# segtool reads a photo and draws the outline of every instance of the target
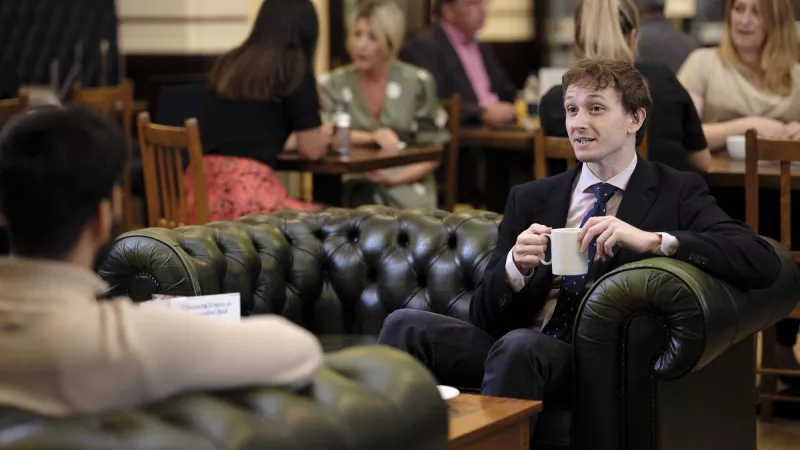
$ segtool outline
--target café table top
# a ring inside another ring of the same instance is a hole
[[[365,148],[357,147],[350,150],[349,157],[345,158],[332,151],[318,160],[310,160],[302,158],[297,152],[287,152],[280,154],[277,160],[275,170],[288,171],[310,172],[314,174],[329,175],[359,173],[422,162],[439,161],[443,153],[443,147],[439,145],[425,145],[427,146],[410,147],[395,153],[384,152],[374,148]]]
[[[745,164],[745,160],[740,160],[732,159],[726,150],[721,152],[715,152],[712,156],[712,162],[706,177],[710,185],[725,187],[744,187]],[[780,170],[779,162],[774,161],[760,161],[758,169],[759,173],[760,181],[762,187],[778,187]],[[800,189],[800,165],[794,163],[791,168],[792,180],[792,185],[793,189]]]
[[[533,147],[533,133],[539,126],[538,116],[534,121],[534,129],[528,129],[515,125],[495,127],[486,125],[462,126],[459,133],[460,146],[465,147],[496,148],[515,150],[530,151]]]

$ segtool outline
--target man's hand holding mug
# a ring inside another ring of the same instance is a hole
[[[534,224],[519,235],[515,244],[512,250],[512,257],[515,264],[521,273],[525,275],[529,274],[533,268],[543,263],[545,256],[545,251],[548,245],[548,240],[545,234],[551,233],[552,229],[544,225]]]

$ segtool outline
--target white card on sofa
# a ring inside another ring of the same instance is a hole
[[[192,313],[220,320],[238,322],[241,318],[240,293],[223,294],[202,296],[186,297],[174,297],[166,298],[163,296],[157,299],[140,303],[141,307],[166,307],[183,310]]]

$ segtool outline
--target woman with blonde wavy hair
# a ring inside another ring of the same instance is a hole
[[[755,128],[763,137],[800,139],[800,91],[797,84],[800,79],[799,48],[793,8],[790,0],[727,0],[724,37],[718,47],[698,49],[691,54],[679,72],[679,78],[691,94],[704,124],[704,131],[712,148],[724,147],[727,136],[744,134],[748,129]]]
[[[636,67],[648,82],[654,103],[648,114],[646,130],[648,138],[648,156],[651,161],[657,161],[681,170],[707,171],[711,161],[700,119],[689,95],[673,73],[664,64],[650,64],[636,63]],[[574,12],[575,32],[574,57],[578,59],[586,57],[605,57],[635,63],[639,22],[638,9],[631,0],[581,0]],[[567,137],[565,121],[566,116],[562,86],[555,86],[540,101],[540,119],[545,135]],[[641,127],[639,141],[643,138],[645,127]]]
[[[800,49],[795,28],[794,8],[789,0],[727,0],[725,12],[725,32],[719,47],[694,50],[682,67],[678,76],[691,94],[704,123],[703,129],[712,148],[723,147],[728,136],[744,134],[748,129],[755,128],[761,136],[782,139],[800,139],[800,65],[798,61]],[[800,320],[785,319],[776,324],[777,342],[774,350],[777,364],[782,369],[800,369],[792,349],[796,343]],[[777,236],[777,230],[770,226],[776,222],[762,219],[760,232],[769,236]],[[768,205],[766,212],[762,206],[761,217],[770,217],[776,214]],[[796,390],[800,380],[786,379]],[[740,199],[738,206],[734,204],[725,209],[742,208]],[[792,216],[797,224],[797,213],[793,211]],[[745,216],[741,210],[736,216]],[[792,234],[796,237],[798,232],[793,229]]]
[[[367,0],[359,3],[350,26],[347,47],[353,63],[318,77],[322,114],[331,120],[340,110],[351,115],[351,141],[354,145],[373,146],[383,152],[399,152],[412,145],[442,144],[450,140],[450,135],[446,128],[448,116],[439,103],[434,76],[427,70],[398,61],[396,56],[402,47],[405,31],[405,19],[402,11],[393,0]],[[344,205],[353,207],[369,204],[386,204],[400,208],[437,207],[437,190],[434,172],[439,162],[423,162],[406,166],[346,176]]]
[[[712,148],[724,147],[727,136],[744,134],[748,129],[756,129],[759,135],[771,138],[800,139],[800,65],[798,61],[800,49],[796,32],[794,11],[790,0],[727,0],[724,37],[718,47],[699,49],[691,54],[680,70],[679,77],[690,93],[704,122],[703,129]],[[774,350],[778,367],[786,369],[800,369],[792,350],[797,340],[800,321],[787,319],[776,324],[777,342]],[[722,207],[730,211],[736,208],[740,212],[732,216],[743,217],[740,191],[732,194],[738,201]],[[777,230],[770,226],[776,222],[762,219],[760,233],[777,237]],[[770,217],[777,213],[768,206],[761,211],[762,217]],[[796,389],[800,384],[797,380],[787,379]],[[729,203],[726,195],[720,195],[719,201]],[[794,228],[792,234],[796,237],[798,233]]]

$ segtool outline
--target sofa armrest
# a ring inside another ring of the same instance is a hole
[[[781,275],[773,286],[762,290],[744,291],[718,279],[687,263],[668,258],[655,258],[625,265],[599,279],[585,297],[576,321],[573,339],[576,381],[575,426],[581,428],[580,438],[598,449],[618,448],[622,423],[616,422],[626,414],[624,408],[630,394],[638,389],[652,390],[658,381],[679,379],[706,366],[737,343],[787,316],[797,301],[800,290],[800,272],[790,253],[771,240],[782,263]],[[608,423],[583,429],[581,425],[589,422],[603,416]]]
[[[200,450],[268,448],[274,450],[323,449],[330,450],[390,450],[413,449],[430,450],[446,448],[448,428],[446,403],[441,400],[433,377],[417,360],[402,352],[381,345],[351,348],[327,355],[325,364],[315,376],[310,386],[295,390],[280,388],[251,388],[215,393],[181,395],[138,410],[50,420],[20,412],[10,420],[0,421],[8,428],[0,429],[0,445],[15,449],[82,450],[105,448],[147,449],[188,448]]]
[[[443,448],[447,441],[447,408],[438,393],[435,379],[420,363],[405,353],[383,346],[352,347],[327,355],[324,366],[315,376],[310,387],[297,391],[275,388],[254,388],[222,393],[213,396],[190,395],[170,400],[150,408],[150,412],[165,421],[200,434],[212,441],[231,443],[247,435],[260,448],[269,443],[268,448],[385,449],[404,449],[408,448],[431,449]],[[257,426],[251,424],[264,421],[268,423]]]

